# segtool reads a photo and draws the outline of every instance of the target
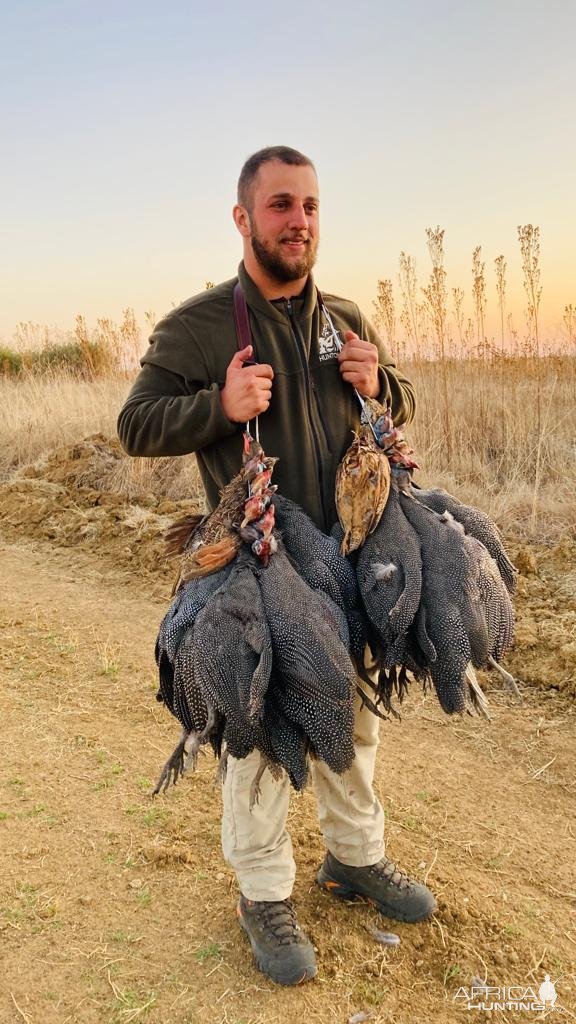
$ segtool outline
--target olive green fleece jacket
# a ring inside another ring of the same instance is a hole
[[[300,298],[271,302],[264,298],[241,263],[237,277],[187,300],[156,325],[140,371],[118,418],[118,436],[127,453],[134,456],[175,456],[195,452],[210,509],[217,505],[220,491],[240,469],[243,425],[228,420],[219,401],[228,366],[238,346],[233,315],[233,289],[239,279],[249,308],[256,360],[271,365],[274,371],[270,408],[259,417],[261,443],[267,455],[279,457],[272,477],[281,494],[299,503],[319,527],[328,533],[337,518],[334,494],[336,469],[359,424],[360,408],[351,386],[342,380],[334,346],[330,342],[318,304],[318,293],[311,275]],[[377,345],[379,353],[380,401],[391,400],[395,423],[407,423],[414,417],[413,385],[396,369],[377,334],[354,303],[324,292],[322,297],[339,333],[350,330]]]

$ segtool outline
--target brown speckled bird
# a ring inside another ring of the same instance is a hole
[[[339,520],[344,532],[341,547],[342,554],[346,555],[360,547],[376,527],[387,501],[390,485],[390,466],[384,451],[377,443],[372,424],[387,411],[374,399],[366,399],[364,407],[372,422],[363,422],[339,465],[336,475],[335,490],[336,504]]]
[[[244,439],[243,466],[239,472],[221,492],[218,506],[207,516],[188,516],[173,525],[166,533],[167,555],[181,555],[181,563],[173,593],[190,580],[208,575],[219,570],[234,560],[243,542],[239,532],[246,515],[245,507],[249,502],[258,501],[262,511],[269,505],[271,496],[277,489],[269,484],[271,474],[277,459],[266,456],[258,441],[245,432]],[[254,498],[251,493],[252,482],[256,488]]]

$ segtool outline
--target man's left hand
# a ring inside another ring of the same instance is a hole
[[[345,343],[338,356],[342,378],[355,387],[362,397],[376,398],[380,392],[380,383],[378,375],[378,348],[373,344],[361,339],[352,330],[344,333]]]

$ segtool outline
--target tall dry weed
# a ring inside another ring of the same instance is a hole
[[[486,510],[511,532],[547,539],[576,528],[576,453],[573,440],[576,435],[576,404],[573,400],[576,358],[557,356],[541,360],[540,383],[543,414],[542,432],[536,428],[535,371],[530,358],[506,359],[489,363],[482,360],[459,361],[452,367],[450,392],[453,447],[450,461],[443,440],[443,418],[438,397],[442,392],[444,372],[441,366],[432,362],[413,363],[405,368],[415,383],[417,398],[417,420],[408,430],[422,468],[422,480],[430,485],[445,486],[463,500],[468,500]],[[540,467],[537,489],[535,485],[534,470],[538,454]]]
[[[498,306],[500,319],[501,339],[501,347],[500,354],[504,357],[505,351],[505,336],[504,329],[506,298],[506,274],[507,264],[504,255],[500,254],[495,260],[496,276],[496,284],[498,299]]]
[[[451,403],[449,397],[447,347],[447,306],[446,273],[444,266],[443,230],[437,227],[437,229],[427,228],[428,247],[432,264],[432,269],[428,286],[422,289],[428,305],[428,310],[433,324],[436,346],[436,359],[441,368],[442,412],[444,439],[448,463],[452,465],[452,453],[453,441],[451,423]]]
[[[472,258],[473,295],[477,329],[477,343],[479,355],[486,355],[486,343],[485,324],[486,302],[485,264],[481,259],[481,247],[477,245],[473,251]]]
[[[100,432],[114,437],[117,414],[128,390],[126,379],[119,376],[90,381],[80,380],[74,375],[60,371],[39,376],[30,374],[23,379],[0,378],[0,479],[5,479],[12,469],[31,462],[46,451],[59,445],[72,444],[91,433]]]
[[[403,357],[404,353],[400,351],[396,339],[396,320],[392,281],[388,279],[382,279],[377,282],[377,296],[374,302],[374,321],[377,328],[385,338],[389,349],[396,361],[400,361]]]
[[[569,350],[570,352],[576,348],[576,306],[569,304],[564,307],[563,317],[563,321],[566,331]]]
[[[529,354],[534,357],[536,377],[536,411],[537,433],[539,440],[536,451],[534,478],[534,493],[532,519],[535,525],[537,513],[537,504],[542,466],[542,443],[546,426],[543,420],[543,410],[541,378],[539,323],[539,310],[542,292],[540,262],[540,228],[531,224],[518,226],[518,236],[521,252],[524,289],[527,297],[527,306],[526,315],[528,331]]]
[[[399,258],[399,283],[402,299],[402,310],[400,319],[408,340],[409,351],[417,359],[421,358],[421,338],[420,307],[418,303],[418,286],[415,259],[402,251]]]
[[[453,308],[453,316],[458,330],[459,348],[459,354],[462,359],[466,353],[464,329],[464,317],[463,306],[465,294],[462,288],[457,287],[452,288]]]

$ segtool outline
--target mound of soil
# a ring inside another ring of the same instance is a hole
[[[158,593],[166,593],[166,582],[176,576],[176,566],[165,557],[164,532],[174,521],[191,512],[201,511],[196,499],[175,501],[151,492],[126,494],[119,490],[127,476],[126,468],[130,460],[117,441],[97,433],[73,445],[56,448],[32,464],[21,469],[8,481],[0,485],[0,515],[6,535],[12,532],[51,541],[61,547],[79,546],[84,550],[97,552],[99,557],[113,562],[115,566],[144,574],[159,585]]]
[[[547,688],[554,688],[576,697],[576,543],[567,536],[561,542],[551,547],[539,546],[521,548],[513,558],[519,571],[518,590],[514,601],[516,616],[515,645],[506,660],[511,672],[524,682]]]
[[[117,441],[97,433],[73,445],[54,449],[0,485],[0,516],[5,534],[15,533],[49,540],[61,547],[77,546],[132,573],[145,574],[153,594],[165,597],[178,568],[166,557],[163,537],[168,527],[183,515],[201,510],[197,499],[174,501],[160,493],[127,491],[129,459]],[[515,601],[517,622],[515,647],[506,658],[506,666],[521,683],[555,689],[576,697],[576,567],[576,543],[567,536],[554,546],[510,544],[511,554],[519,571],[518,592]],[[174,460],[160,460],[164,476],[158,475],[158,488]]]

